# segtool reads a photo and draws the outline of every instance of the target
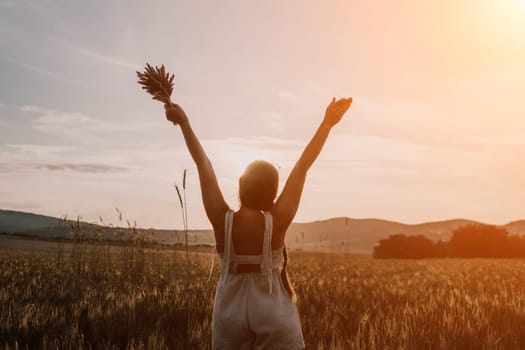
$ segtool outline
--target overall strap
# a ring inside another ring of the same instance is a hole
[[[264,211],[265,223],[265,228],[263,242],[263,256],[261,266],[261,272],[266,275],[268,281],[269,287],[269,293],[272,294],[272,272],[273,268],[272,255],[272,251],[271,247],[273,226],[273,220],[272,216],[270,212]]]
[[[232,246],[232,238],[233,216],[233,210],[228,210],[225,215],[224,241],[224,253],[222,261],[222,272],[221,277],[225,279],[229,272],[231,254]]]

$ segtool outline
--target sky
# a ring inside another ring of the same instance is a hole
[[[178,129],[165,120],[162,105],[141,91],[134,73],[147,63],[162,65],[175,74],[173,100],[185,110],[216,171],[225,198],[232,208],[238,208],[237,184],[244,167],[253,160],[265,159],[279,166],[281,188],[296,160],[316,129],[331,98],[353,96],[354,102],[346,116],[333,130],[322,153],[309,172],[296,222],[305,222],[339,216],[384,219],[410,223],[457,218],[467,218],[500,225],[525,216],[525,0],[454,0],[432,1],[407,0],[317,1],[142,1],[0,0],[0,208],[58,216],[81,217],[85,220],[118,223],[117,207],[125,218],[141,227],[182,228],[182,218],[174,185],[181,185],[184,168],[189,172],[186,191],[190,228],[209,228],[200,197],[197,173]]]

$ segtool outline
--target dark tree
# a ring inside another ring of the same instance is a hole
[[[390,235],[387,239],[380,240],[374,249],[374,258],[420,258],[431,257],[435,255],[435,245],[431,240],[421,235],[413,236],[409,236],[401,234]]]
[[[444,257],[456,257],[473,258],[477,257],[488,258],[514,258],[525,257],[525,237],[518,235],[509,235],[505,228],[495,226],[480,224],[471,224],[459,228],[454,231],[449,242],[441,241],[434,242],[422,235],[414,236],[409,236],[402,234],[398,234],[392,235],[385,239],[380,240],[374,248],[374,258],[421,258]]]
[[[449,244],[453,255],[457,257],[485,257],[500,258],[509,257],[510,253],[510,241],[508,233],[504,228],[499,228],[495,226],[487,225],[473,224],[460,227],[454,231]]]

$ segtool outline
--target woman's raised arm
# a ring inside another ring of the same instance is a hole
[[[214,229],[221,228],[224,222],[224,216],[229,207],[225,201],[219,186],[214,169],[210,161],[196,136],[193,131],[186,115],[182,108],[179,105],[173,104],[171,105],[165,105],[166,114],[166,118],[176,124],[180,125],[187,147],[197,167],[198,171],[202,196],[204,206],[207,216],[211,223]]]
[[[339,122],[352,103],[352,98],[344,98],[337,100],[334,97],[326,110],[324,118],[313,137],[304,150],[301,156],[292,170],[287,180],[282,192],[278,198],[272,210],[272,214],[277,218],[276,223],[278,226],[275,231],[283,234],[282,240],[284,243],[284,233],[292,221],[297,211],[307,173],[309,169],[318,156],[327,138],[332,127]]]

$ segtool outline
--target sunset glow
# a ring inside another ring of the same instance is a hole
[[[163,1],[152,4],[141,2],[66,3],[0,0],[0,208],[54,215],[81,215],[87,220],[115,221],[115,207],[119,207],[126,217],[145,227],[181,227],[173,185],[180,182],[183,169],[188,169],[188,206],[190,227],[209,228],[201,203],[196,170],[188,155],[179,131],[166,122],[162,106],[145,95],[136,83],[135,71],[148,62],[166,65],[175,75],[174,100],[183,106],[213,163],[226,199],[233,208],[237,205],[237,179],[250,161],[262,158],[278,165],[282,184],[320,120],[331,97],[354,96],[352,109],[336,129],[311,171],[296,220],[302,222],[337,216],[382,218],[410,223],[460,217],[501,224],[523,217],[525,198],[525,105],[525,0],[395,1],[259,2],[232,1],[203,3]]]

